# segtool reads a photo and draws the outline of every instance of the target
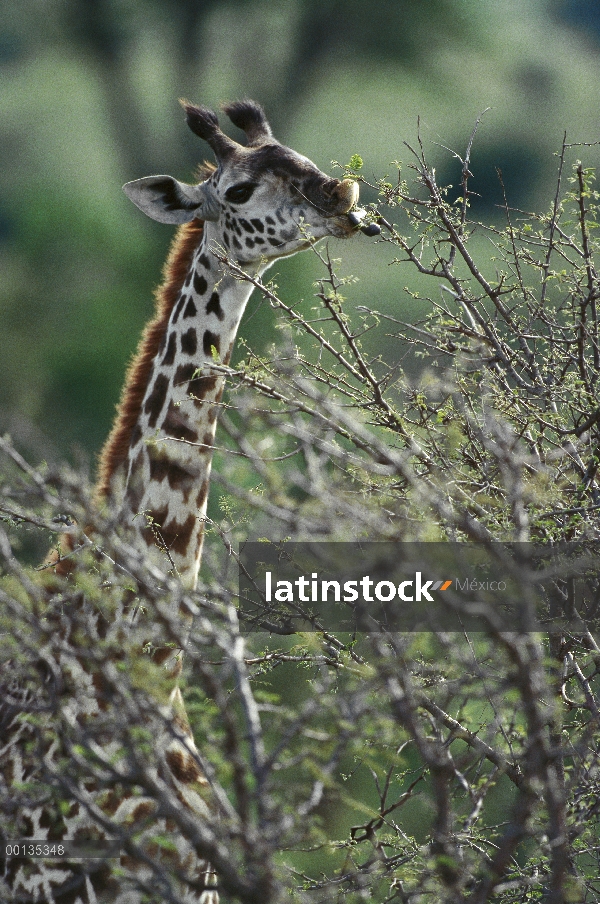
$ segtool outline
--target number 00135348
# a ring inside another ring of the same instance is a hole
[[[119,856],[121,844],[119,840],[70,840],[52,841],[44,840],[26,839],[3,843],[3,853],[6,858],[17,857],[22,857],[48,859],[103,859]]]

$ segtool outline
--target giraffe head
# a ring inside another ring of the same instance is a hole
[[[132,201],[150,217],[163,223],[180,224],[197,219],[205,221],[211,239],[225,246],[239,262],[249,264],[272,260],[293,254],[308,247],[310,243],[326,236],[347,237],[358,231],[361,211],[354,210],[358,199],[358,185],[350,180],[338,180],[323,173],[309,159],[282,145],[273,136],[263,109],[255,102],[248,100],[227,105],[224,109],[231,121],[245,132],[248,144],[242,146],[221,131],[216,115],[210,110],[183,102],[188,124],[192,131],[207,142],[215,153],[217,165],[204,181],[194,185],[182,183],[170,176],[163,175],[146,177],[126,184],[124,190]]]

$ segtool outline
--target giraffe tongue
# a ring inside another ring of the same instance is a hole
[[[354,226],[358,226],[363,233],[368,236],[373,236],[381,234],[381,227],[375,223],[360,225],[366,214],[365,210],[357,208],[348,213],[348,217],[350,221]]]

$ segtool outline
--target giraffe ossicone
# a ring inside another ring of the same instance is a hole
[[[145,332],[127,378],[117,419],[101,457],[99,495],[138,529],[150,552],[165,564],[165,556],[187,586],[195,587],[200,563],[215,428],[224,380],[211,365],[229,363],[242,314],[254,286],[233,277],[213,252],[222,249],[251,276],[259,276],[274,261],[296,253],[327,236],[347,238],[359,230],[364,213],[357,209],[358,186],[354,180],[338,180],[323,173],[307,158],[280,144],[273,136],[262,107],[249,99],[223,107],[232,122],[246,133],[247,144],[239,144],[221,130],[215,113],[182,101],[190,129],[209,144],[216,156],[216,166],[205,166],[199,184],[185,184],[168,175],[149,176],[125,184],[125,193],[145,214],[160,222],[180,226],[166,267],[165,282],[158,294],[158,312]]]

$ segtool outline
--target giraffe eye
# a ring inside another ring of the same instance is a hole
[[[244,203],[248,201],[257,187],[255,183],[246,182],[244,183],[240,183],[231,187],[226,191],[225,196],[226,200],[235,203]]]

